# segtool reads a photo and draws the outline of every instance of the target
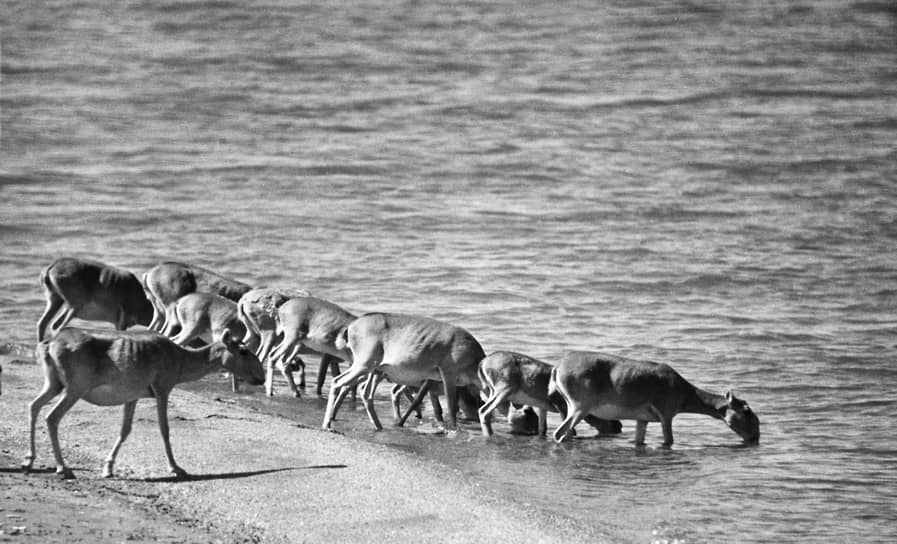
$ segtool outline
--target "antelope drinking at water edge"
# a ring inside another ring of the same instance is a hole
[[[352,362],[352,354],[345,345],[337,346],[337,339],[357,317],[334,303],[316,297],[306,296],[292,298],[286,301],[278,308],[276,316],[277,331],[283,335],[282,340],[270,357],[271,361],[267,367],[266,389],[269,395],[273,394],[273,362],[278,362],[280,368],[285,368],[289,360],[301,353],[317,353],[322,355],[316,382],[316,395],[321,396],[327,369],[330,368],[334,379],[339,373],[339,360]]]
[[[245,327],[246,331],[243,342],[248,345],[257,345],[256,354],[262,363],[268,368],[274,363],[269,355],[277,340],[277,313],[280,306],[292,298],[310,296],[309,292],[303,289],[287,289],[271,287],[256,287],[242,295],[237,303],[238,317]],[[295,396],[299,396],[299,392],[294,381],[289,367],[279,366],[280,370]],[[238,389],[237,380],[233,379],[232,385],[234,392]],[[273,385],[270,394],[274,394]]]
[[[538,418],[538,434],[545,437],[547,430],[547,412],[559,412],[564,419],[567,414],[567,406],[562,396],[557,392],[549,394],[549,385],[552,368],[550,364],[519,353],[504,351],[498,351],[487,356],[479,363],[479,375],[484,389],[488,394],[488,398],[478,412],[483,434],[490,437],[493,433],[491,423],[491,413],[504,402],[528,405],[534,409]],[[620,432],[620,423],[616,421],[605,421],[591,415],[587,415],[583,418],[603,434],[615,434]]]
[[[570,436],[576,424],[589,414],[605,419],[633,419],[637,420],[635,443],[643,446],[648,422],[661,422],[665,445],[673,445],[672,420],[678,413],[693,413],[704,414],[722,420],[748,444],[757,443],[760,435],[759,420],[747,404],[727,391],[725,395],[714,394],[695,387],[668,365],[634,360],[592,352],[570,352],[552,372],[550,390],[560,392],[566,401],[568,414],[553,434],[559,443]]]
[[[339,338],[337,346],[348,345],[354,358],[351,367],[332,381],[323,427],[329,429],[340,401],[347,388],[368,376],[362,397],[369,418],[378,430],[382,428],[373,406],[374,389],[379,380],[377,374],[381,374],[397,384],[424,387],[429,380],[442,381],[448,401],[448,428],[455,429],[458,404],[457,387],[467,388],[476,396],[479,392],[478,364],[485,355],[479,342],[466,330],[437,320],[414,316],[384,313],[368,313],[353,321]]]
[[[183,296],[176,302],[170,315],[173,319],[166,323],[166,329],[163,334],[172,338],[173,342],[180,345],[188,345],[191,340],[200,339],[206,344],[211,343],[220,338],[225,331],[229,331],[232,337],[236,339],[245,337],[245,328],[237,315],[237,305],[229,299],[214,294],[197,292]],[[179,325],[181,330],[176,334],[172,336],[172,331]],[[250,350],[252,346],[246,345]]]
[[[73,258],[59,258],[40,273],[40,280],[48,304],[37,325],[38,342],[44,340],[48,324],[52,333],[61,329],[74,318],[112,322],[119,331],[134,325],[149,325],[153,316],[153,306],[147,298],[140,282],[131,272],[93,260]],[[56,317],[63,308],[63,313]]]
[[[235,302],[251,288],[248,284],[231,279],[199,266],[176,262],[162,262],[143,274],[143,284],[154,311],[150,327],[154,330],[160,331],[165,329],[169,311],[173,310],[172,306],[180,297],[195,292],[203,292],[217,294]]]

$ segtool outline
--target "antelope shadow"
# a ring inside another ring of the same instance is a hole
[[[139,479],[139,481],[151,483],[175,483],[197,481],[220,480],[243,478],[288,471],[303,470],[340,469],[347,468],[346,464],[330,464],[328,465],[312,465],[296,467],[286,467],[271,469],[266,469],[251,471],[205,474],[188,474],[182,477],[174,475]]]

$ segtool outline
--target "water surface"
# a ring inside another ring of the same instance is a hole
[[[718,392],[730,387],[749,401],[763,422],[760,447],[746,449],[722,423],[693,415],[676,418],[676,446],[664,451],[659,428],[649,426],[647,448],[635,449],[629,421],[621,438],[576,440],[569,447],[505,432],[488,441],[470,424],[455,436],[434,436],[409,429],[372,433],[361,409],[346,412],[341,429],[362,439],[386,443],[443,463],[491,492],[615,541],[746,542],[893,541],[897,512],[897,440],[894,433],[897,276],[897,156],[894,145],[897,126],[897,14],[888,2],[460,2],[242,2],[212,1],[36,2],[11,0],[0,17],[2,88],[0,95],[0,329],[14,348],[31,345],[43,302],[36,276],[58,255],[85,255],[142,272],[165,258],[196,262],[248,282],[303,287],[355,311],[382,310],[427,315],[464,326],[490,351],[509,348],[554,362],[568,349],[592,349],[670,363],[692,382]],[[317,401],[249,396],[239,401],[317,426],[322,413]]]

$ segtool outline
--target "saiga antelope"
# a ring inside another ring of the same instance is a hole
[[[491,413],[503,403],[508,402],[531,406],[538,417],[538,435],[545,436],[547,432],[547,412],[559,412],[564,419],[567,414],[567,407],[563,397],[558,393],[549,394],[549,383],[553,366],[547,363],[519,353],[506,351],[499,351],[490,354],[479,363],[479,375],[483,388],[488,397],[478,412],[482,430],[485,436],[492,436]],[[603,434],[615,434],[620,432],[620,421],[606,421],[587,414],[584,419]]]
[[[170,471],[180,478],[188,474],[176,464],[171,450],[167,409],[169,395],[176,384],[196,380],[214,371],[225,370],[236,373],[251,383],[262,384],[264,377],[263,370],[256,356],[225,332],[220,342],[194,349],[179,346],[166,337],[153,332],[90,331],[76,328],[66,328],[53,337],[37,344],[37,358],[43,366],[45,379],[43,389],[29,405],[29,451],[23,463],[24,471],[31,470],[35,457],[35,423],[41,408],[59,394],[64,394],[45,417],[57,468],[56,473],[64,478],[74,478],[73,472],[65,465],[59,444],[58,427],[61,419],[80,398],[93,404],[107,406],[124,405],[122,424],[119,437],[105,460],[102,476],[111,478],[116,455],[131,429],[136,403],[140,398],[155,397],[159,427]]]
[[[49,324],[52,333],[61,329],[74,318],[111,322],[120,331],[134,325],[149,325],[153,315],[153,306],[147,298],[140,282],[131,272],[93,260],[74,258],[61,258],[44,268],[40,275],[40,281],[48,304],[37,325],[38,342],[44,339]]]
[[[330,428],[338,403],[348,387],[357,383],[367,375],[362,397],[368,416],[377,429],[382,428],[373,406],[374,389],[383,375],[396,384],[424,387],[428,380],[442,381],[448,402],[448,428],[456,428],[457,398],[457,387],[464,387],[479,392],[477,365],[485,355],[479,342],[466,330],[443,322],[423,317],[384,313],[369,313],[361,316],[349,325],[336,346],[348,345],[353,355],[353,362],[350,368],[333,380],[323,424],[323,428]]]
[[[737,398],[728,390],[723,396],[693,386],[669,365],[629,359],[593,352],[570,352],[552,372],[550,392],[561,392],[567,404],[568,415],[554,432],[554,439],[559,442],[568,438],[576,424],[588,414],[605,419],[636,419],[635,443],[643,446],[648,422],[660,422],[666,448],[673,444],[672,420],[678,413],[699,413],[722,420],[748,444],[758,443],[760,434],[759,420],[745,401]]]
[[[278,308],[290,298],[297,297],[310,296],[309,292],[303,289],[288,289],[272,287],[258,287],[250,290],[241,296],[237,304],[238,317],[245,327],[246,331],[243,341],[246,345],[256,345],[256,354],[266,367],[273,364],[269,355],[277,340],[277,325],[276,320]],[[289,367],[279,366],[280,370],[294,394],[298,397],[298,390]],[[232,382],[232,388],[236,392],[239,387],[235,378]],[[304,371],[304,362],[302,367]]]
[[[273,367],[276,362],[281,368],[285,368],[290,359],[301,353],[321,353],[321,362],[316,381],[316,394],[320,397],[328,368],[330,368],[334,378],[339,374],[339,360],[352,362],[352,355],[347,346],[343,345],[337,346],[337,338],[344,333],[349,324],[355,320],[356,316],[334,303],[316,297],[307,296],[290,298],[278,307],[276,315],[276,330],[284,337],[270,357],[271,361],[267,366],[266,388],[269,395],[273,394]]]
[[[171,261],[158,264],[142,275],[143,285],[154,309],[154,313],[150,325],[151,329],[160,331],[165,329],[171,307],[180,297],[195,292],[206,292],[220,295],[236,302],[251,288],[248,284],[228,278],[205,268],[194,265]]]

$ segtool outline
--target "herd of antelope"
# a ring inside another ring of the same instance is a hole
[[[45,418],[59,476],[74,477],[62,457],[58,436],[59,421],[80,398],[97,405],[124,405],[121,433],[104,462],[103,476],[112,476],[116,455],[129,433],[137,400],[148,396],[156,399],[159,426],[170,470],[180,478],[187,474],[174,460],[170,444],[167,411],[168,397],[174,386],[219,371],[229,371],[235,392],[240,381],[264,386],[268,396],[274,393],[274,369],[278,368],[296,397],[305,385],[303,354],[321,355],[315,391],[321,397],[328,369],[332,375],[322,427],[330,430],[343,398],[359,386],[367,415],[378,430],[382,428],[373,403],[376,387],[385,378],[394,384],[391,393],[395,424],[401,426],[428,394],[435,418],[454,430],[459,406],[479,419],[483,435],[492,436],[492,412],[510,403],[529,406],[538,416],[538,433],[547,434],[546,412],[558,412],[563,420],[552,436],[558,443],[569,438],[582,419],[603,433],[620,433],[620,419],[636,419],[635,444],[644,445],[647,422],[661,422],[664,446],[673,444],[672,419],[681,412],[700,413],[722,420],[747,443],[759,442],[759,420],[746,403],[728,392],[721,396],[695,387],[668,365],[634,360],[592,352],[570,352],[555,366],[519,353],[503,351],[486,354],[477,339],[465,329],[425,317],[375,312],[356,315],[305,290],[250,286],[194,265],[164,261],[138,278],[129,271],[91,260],[62,257],[45,268],[39,277],[48,303],[37,325],[37,357],[46,375],[43,389],[30,404],[30,447],[22,468],[29,471],[35,459],[35,423],[42,406],[62,394]],[[118,330],[65,327],[74,318],[113,323]],[[411,398],[411,405],[402,414],[400,397]],[[448,406],[444,422],[439,396],[445,396]],[[298,385],[292,375],[297,369],[301,373]],[[125,331],[136,324],[144,328]],[[350,364],[340,373],[340,363]]]

